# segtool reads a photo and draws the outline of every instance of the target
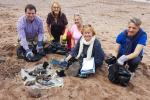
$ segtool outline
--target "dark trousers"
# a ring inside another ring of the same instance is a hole
[[[51,28],[51,33],[55,40],[60,42],[60,35],[62,35],[66,32],[65,31],[66,28],[65,27],[62,31],[61,29],[59,30],[60,29],[54,30],[56,29]],[[67,38],[68,50],[71,50],[71,39],[72,35],[70,31],[68,31],[67,34]]]
[[[144,56],[139,55],[138,57],[131,59],[126,62],[125,61],[125,65],[127,62],[129,66],[128,70],[131,72],[135,72],[136,67],[137,68],[143,57]],[[118,58],[122,56],[123,55],[119,53],[117,57]]]

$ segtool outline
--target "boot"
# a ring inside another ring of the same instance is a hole
[[[88,78],[88,74],[78,74],[77,77],[84,78]]]

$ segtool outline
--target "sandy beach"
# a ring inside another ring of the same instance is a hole
[[[17,29],[16,27],[18,19],[25,14],[24,9],[27,4],[32,4],[36,6],[37,10],[36,14],[42,18],[44,26],[44,33],[48,38],[50,44],[49,35],[46,26],[46,19],[48,14],[51,10],[51,5],[54,0],[1,0],[0,3],[0,60],[6,60],[0,63],[0,100],[62,100],[150,100],[150,38],[150,21],[149,23],[150,15],[150,3],[132,1],[124,0],[82,0],[78,1],[74,0],[57,0],[60,4],[62,8],[62,12],[66,14],[68,20],[69,26],[69,30],[74,24],[74,13],[81,13],[83,20],[83,24],[91,24],[94,28],[96,32],[96,36],[100,41],[103,49],[105,53],[105,58],[110,56],[113,50],[117,35],[127,28],[128,20],[133,17],[137,17],[141,19],[142,23],[141,27],[147,34],[147,43],[144,49],[143,58],[139,66],[136,71],[134,78],[130,81],[128,87],[123,87],[112,83],[108,80],[107,75],[107,64],[104,62],[101,68],[97,69],[95,74],[91,74],[88,78],[68,77],[63,77],[64,81],[64,88],[60,87],[52,88],[48,90],[41,90],[42,96],[39,98],[32,98],[28,93],[28,87],[24,86],[23,81],[21,75],[21,68],[25,69],[32,68],[39,64],[43,64],[46,60],[48,63],[52,57],[59,60],[65,58],[65,55],[52,54],[48,54],[40,60],[36,62],[28,62],[22,59],[18,59],[16,51],[19,46],[17,39]]]

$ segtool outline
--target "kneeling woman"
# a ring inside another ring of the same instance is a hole
[[[103,49],[101,48],[101,44],[100,42],[95,36],[96,33],[95,32],[91,25],[84,25],[82,30],[81,32],[83,36],[80,37],[77,43],[77,44],[73,50],[71,50],[68,57],[60,61],[63,62],[67,62],[73,57],[77,57],[78,59],[81,55],[84,59],[85,58],[91,59],[89,58],[94,57],[95,65],[96,68],[100,66],[103,62],[105,54],[104,53]]]
[[[68,50],[71,50],[71,37],[72,35],[70,31],[69,30],[68,26],[68,22],[65,14],[63,13],[62,13],[60,4],[57,2],[53,2],[51,8],[51,12],[48,14],[46,22],[47,24],[47,29],[49,33],[50,37],[50,41],[54,40],[59,41],[60,41],[60,36],[63,35],[62,38],[63,36],[63,40],[67,40],[68,48]]]

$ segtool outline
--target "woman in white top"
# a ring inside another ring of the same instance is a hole
[[[73,27],[71,29],[72,36],[71,41],[71,46],[73,50],[76,45],[78,40],[81,36],[82,36],[81,31],[83,27],[82,22],[82,18],[81,14],[77,13],[75,14],[74,15],[74,19],[75,25],[73,25]]]

